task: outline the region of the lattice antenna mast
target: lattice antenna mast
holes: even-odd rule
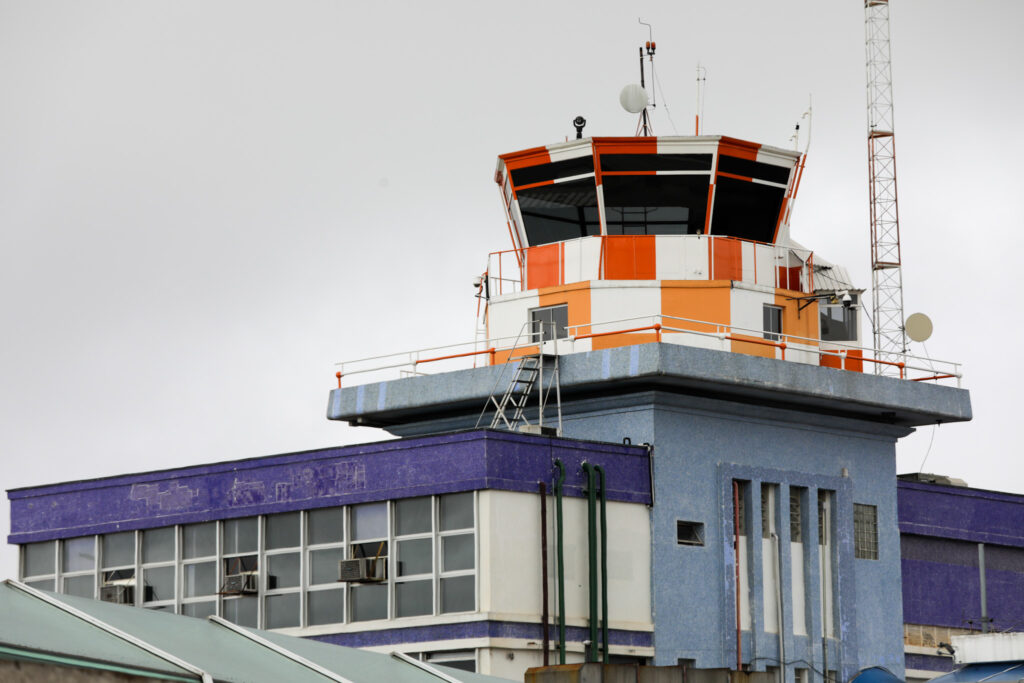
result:
[[[906,339],[904,327],[900,240],[899,236],[889,26],[889,0],[865,0],[869,175],[874,345],[876,358],[894,363],[902,361],[906,350]],[[876,374],[899,374],[898,367],[875,363]]]

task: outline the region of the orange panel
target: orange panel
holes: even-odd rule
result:
[[[719,143],[719,154],[730,156],[753,161],[756,161],[757,154],[761,146],[760,144],[723,136]]]
[[[791,293],[776,290],[774,304],[782,308],[782,334],[805,338],[796,343],[813,344],[805,339],[817,339],[819,334],[818,303],[814,301],[808,303],[789,299]],[[798,311],[798,306],[802,303],[807,304],[802,311]]]
[[[597,350],[657,342],[657,335],[653,332],[649,333],[637,332],[638,333],[618,334],[592,338],[592,349]]]
[[[531,355],[535,355],[539,353],[539,347],[536,345],[519,347],[514,349],[498,351],[494,354],[494,364],[498,364],[517,361],[521,356]],[[510,358],[514,351],[514,357]]]
[[[601,137],[593,139],[594,147],[598,154],[657,154],[657,137]]]
[[[564,304],[568,304],[568,324],[570,328],[570,334],[575,335],[589,334],[591,330],[591,294],[589,283],[583,282],[564,287],[552,288],[539,292],[539,305],[543,307]]]
[[[642,236],[609,236],[604,238],[605,244],[604,279],[609,280],[651,280],[656,279],[656,267],[655,236],[650,235]]]
[[[819,358],[819,366],[837,369],[841,369],[842,360],[840,357],[831,355],[821,355]]]
[[[734,352],[768,358],[779,358],[780,349],[776,347],[763,344],[746,342],[739,340],[733,340],[731,343],[731,351]],[[760,341],[766,341],[762,338],[746,335],[739,335],[737,334],[733,337],[743,337]]]
[[[503,160],[507,169],[512,170],[542,164],[551,163],[550,154],[546,147],[538,147],[498,156]]]
[[[526,256],[527,276],[526,289],[535,289],[554,286],[560,284],[561,259],[560,244],[552,244],[534,247],[530,247],[525,250]]]
[[[661,291],[661,309],[662,315],[728,325],[730,321],[731,287],[727,284],[702,281],[663,281]],[[711,333],[719,331],[715,325],[692,323],[676,320],[662,319],[662,326]]]
[[[714,237],[710,250],[713,260],[711,277],[715,280],[742,280],[742,255],[741,242],[738,240],[720,237]]]
[[[844,368],[849,371],[859,372],[863,372],[863,351],[851,349],[847,351],[846,360],[844,364]]]

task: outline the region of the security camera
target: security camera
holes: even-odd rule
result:
[[[582,139],[582,131],[586,124],[586,119],[582,116],[576,116],[573,121],[573,124],[576,130],[577,136],[576,134],[577,139]]]
[[[483,282],[483,276],[478,275],[473,278],[473,285],[474,289],[478,289],[482,286]]]
[[[853,298],[848,291],[843,291],[841,294],[841,300],[844,307],[848,309],[852,306]]]

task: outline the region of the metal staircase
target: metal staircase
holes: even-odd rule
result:
[[[478,427],[489,407],[496,409],[489,428],[561,435],[562,426],[559,375],[559,361],[557,353],[544,353],[544,346],[558,341],[540,341],[537,353],[514,356],[515,346],[509,356],[518,360],[518,364],[510,382],[499,399],[493,391],[478,421]],[[544,416],[552,389],[554,390],[557,409],[557,428],[545,427]],[[538,398],[538,411],[537,424],[531,424],[524,414],[535,387]],[[504,371],[495,384],[495,390],[500,384]],[[512,365],[511,360],[505,367]]]

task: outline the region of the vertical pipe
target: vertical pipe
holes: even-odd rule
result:
[[[986,585],[985,553],[984,543],[978,543],[978,550],[979,573],[980,585],[981,616],[982,628],[982,632],[986,634],[989,630],[988,625]]]
[[[607,481],[605,469],[600,466],[595,466],[594,470],[598,473],[600,485],[600,541],[601,607],[602,615],[601,619],[602,627],[602,661],[606,664],[610,664],[608,613],[608,584],[607,561],[607,521],[606,502]]]
[[[739,545],[740,541],[739,526],[739,483],[733,479],[734,527],[734,548],[735,570],[735,583],[736,643],[737,653],[736,670],[742,672],[742,645],[741,622],[741,611],[740,552]]]
[[[541,540],[542,582],[542,630],[543,652],[543,666],[549,666],[549,654],[550,640],[549,623],[550,619],[549,610],[548,569],[548,541],[547,537],[546,484],[542,480],[539,484],[540,504]]]
[[[596,661],[596,654],[598,642],[598,613],[597,560],[596,487],[596,478],[593,466],[584,461],[582,468],[587,476],[587,486],[588,550],[588,559],[589,577],[588,581],[589,597],[589,628],[590,650],[587,662]]]
[[[553,462],[558,470],[558,475],[554,488],[556,504],[556,534],[557,538],[556,553],[557,590],[558,599],[559,664],[565,664],[566,656],[565,602],[564,593],[564,554],[563,550],[564,542],[562,501],[563,491],[562,487],[565,479],[565,467],[559,458]]]

